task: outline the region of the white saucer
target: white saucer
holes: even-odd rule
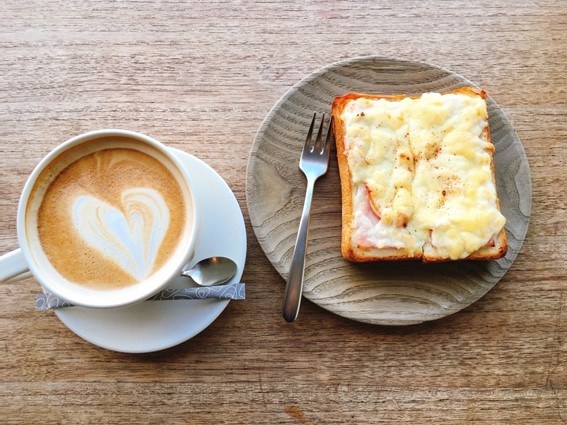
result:
[[[207,327],[221,314],[228,304],[228,300],[209,300],[145,302],[130,306],[112,309],[94,309],[79,307],[57,310],[56,315],[68,328],[82,338],[100,347],[120,352],[139,353],[156,351],[168,348],[189,340]],[[186,166],[197,189],[196,194],[202,206],[202,224],[200,240],[197,245],[194,263],[209,256],[224,256],[232,258],[238,265],[237,273],[230,282],[239,282],[244,268],[247,244],[245,224],[239,204],[225,181],[209,166],[195,157],[179,150],[171,149]],[[177,278],[168,286],[177,288],[190,285],[187,278]]]

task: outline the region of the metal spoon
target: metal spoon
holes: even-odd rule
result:
[[[202,260],[189,270],[182,271],[182,275],[189,277],[196,283],[201,286],[210,286],[223,284],[227,282],[236,274],[237,266],[233,260],[225,257],[212,257]]]

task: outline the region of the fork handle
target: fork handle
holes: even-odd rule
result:
[[[308,236],[309,218],[315,182],[313,179],[308,179],[304,205],[301,217],[290,269],[285,290],[283,308],[283,317],[288,322],[296,321],[299,311],[302,294],[305,266],[307,240]]]

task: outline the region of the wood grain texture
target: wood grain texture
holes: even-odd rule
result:
[[[489,122],[495,152],[496,184],[502,211],[505,216],[509,250],[505,258],[490,262],[474,261],[425,265],[414,261],[400,263],[354,264],[344,260],[340,252],[341,216],[340,184],[335,156],[328,176],[317,182],[311,216],[313,225],[310,230],[304,284],[304,296],[327,310],[348,318],[368,323],[386,325],[407,325],[440,318],[461,310],[480,298],[497,283],[512,265],[527,233],[532,201],[530,171],[522,143],[501,108],[489,97],[488,102]],[[313,110],[328,113],[334,97],[350,92],[417,95],[428,92],[447,92],[462,86],[472,86],[471,82],[449,71],[423,63],[376,57],[352,59],[327,66],[305,78],[286,93],[270,112],[260,127],[251,150],[247,173],[247,201],[252,225],[262,248],[278,272],[287,280],[304,196],[305,182],[298,170],[298,163]]]
[[[35,313],[32,302],[39,285],[32,279],[0,287],[0,424],[48,423],[301,424],[473,423],[480,424],[561,424],[567,422],[567,205],[565,201],[567,145],[567,94],[564,71],[567,67],[567,4],[557,0],[401,1],[225,1],[137,0],[121,1],[5,0],[0,19],[0,255],[17,247],[15,220],[18,197],[31,170],[48,151],[71,136],[96,128],[119,127],[140,131],[205,160],[228,182],[243,210],[248,232],[248,254],[243,279],[247,284],[247,301],[231,303],[215,322],[196,337],[174,348],[150,354],[128,355],[101,349],[77,337],[50,312]],[[292,86],[328,63],[369,55],[432,63],[461,74],[485,89],[507,115],[524,147],[531,173],[533,202],[529,229],[517,257],[502,279],[483,298],[451,316],[414,326],[392,327],[371,325],[337,316],[309,301],[303,301],[299,321],[289,325],[281,317],[284,282],[256,239],[246,201],[246,170],[255,135],[269,111]],[[285,202],[289,194],[272,192],[273,202]]]

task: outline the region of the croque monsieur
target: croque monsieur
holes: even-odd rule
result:
[[[508,251],[504,226],[506,221],[500,210],[495,185],[493,156],[494,148],[490,138],[485,91],[467,87],[445,93],[426,93],[417,97],[372,95],[351,93],[335,98],[332,106],[342,197],[342,232],[341,251],[346,260],[358,262],[385,260],[420,259],[425,262],[470,259],[488,260],[502,257]]]

